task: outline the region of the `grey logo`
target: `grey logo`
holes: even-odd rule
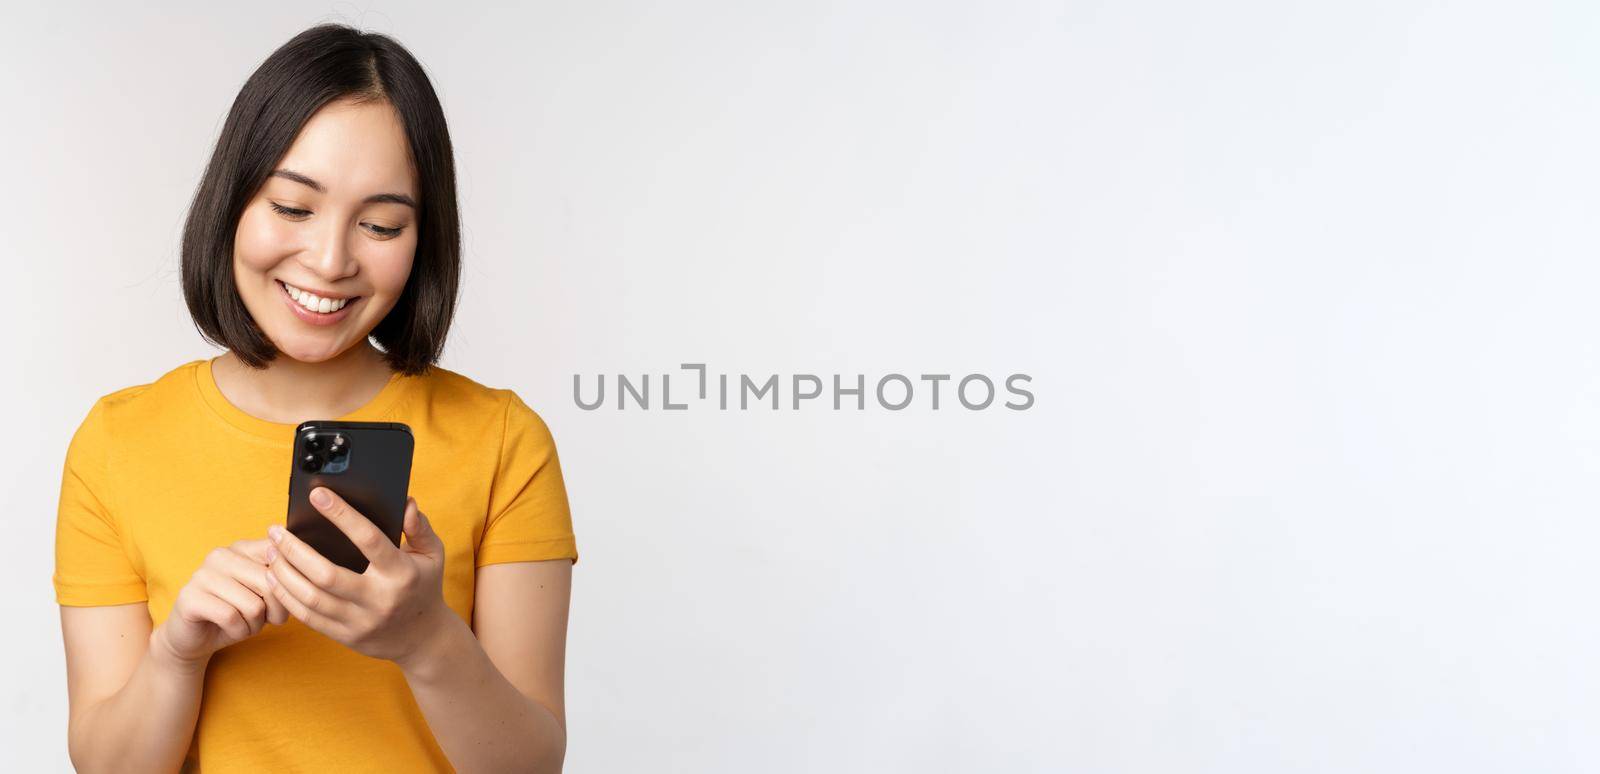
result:
[[[614,405],[617,410],[627,409],[630,402],[639,410],[687,410],[693,406],[709,405],[714,398],[717,410],[757,408],[801,410],[805,406],[826,407],[828,402],[813,403],[828,393],[823,379],[816,374],[796,373],[785,379],[778,374],[768,374],[759,380],[748,374],[736,374],[730,391],[730,374],[717,374],[713,390],[705,363],[685,363],[680,370],[696,372],[698,398],[681,395],[683,402],[673,402],[671,373],[659,374],[659,404],[653,404],[651,394],[652,374],[641,374],[637,380],[623,374],[615,374]],[[1033,381],[1029,374],[1013,373],[1003,378],[1004,391],[1015,399],[996,404],[1000,392],[995,380],[978,372],[956,378],[951,374],[919,374],[916,379],[897,373],[889,373],[875,380],[874,388],[869,390],[866,374],[855,374],[849,383],[839,374],[831,374],[831,406],[836,412],[851,404],[854,410],[866,410],[869,393],[880,408],[896,412],[914,406],[936,411],[952,406],[952,400],[966,410],[981,411],[999,405],[1018,412],[1030,409],[1035,403],[1033,392],[1022,386]],[[573,374],[573,397],[579,409],[595,411],[607,405],[607,375],[595,374],[591,391],[585,391],[582,374]],[[940,386],[952,383],[942,396]]]

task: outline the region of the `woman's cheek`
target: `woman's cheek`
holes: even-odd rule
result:
[[[373,273],[374,284],[386,295],[397,298],[403,290],[410,273],[414,259],[416,239],[397,238],[384,242],[381,249],[372,255],[373,260],[363,262]]]
[[[280,219],[265,218],[248,213],[241,221],[236,236],[236,254],[242,263],[261,270],[269,269],[277,264],[285,250],[294,244],[294,232],[289,223]]]

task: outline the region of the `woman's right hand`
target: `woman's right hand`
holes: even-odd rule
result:
[[[265,574],[271,558],[272,543],[264,538],[256,540],[240,540],[230,546],[213,549],[178,594],[171,613],[152,634],[153,645],[158,645],[181,666],[196,667],[204,665],[215,651],[255,635],[268,623],[283,624],[289,615],[266,584]]]

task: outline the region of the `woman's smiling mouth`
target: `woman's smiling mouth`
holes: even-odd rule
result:
[[[283,297],[297,317],[306,322],[316,325],[330,325],[345,317],[349,308],[363,297],[358,296],[335,298],[320,295],[294,287],[280,280],[274,280],[282,289]]]

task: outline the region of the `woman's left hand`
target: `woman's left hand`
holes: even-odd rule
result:
[[[445,548],[412,497],[408,499],[403,521],[404,545],[398,548],[372,522],[325,486],[311,491],[311,503],[358,547],[371,563],[361,575],[332,562],[287,530],[274,524],[268,531],[274,547],[269,553],[268,584],[289,613],[309,627],[365,655],[395,661],[403,666],[420,653],[455,613],[445,604],[442,593]]]

